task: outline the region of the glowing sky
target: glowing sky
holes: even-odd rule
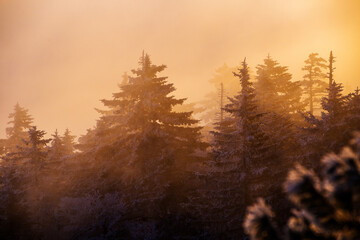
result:
[[[117,91],[117,83],[121,81],[121,74],[135,67],[143,49],[150,54],[155,64],[165,64],[169,67],[164,72],[177,88],[177,94],[181,97],[188,97],[192,101],[201,99],[205,93],[212,90],[208,82],[216,68],[226,63],[230,66],[236,65],[246,56],[252,69],[269,53],[282,64],[289,66],[295,80],[300,80],[302,75],[300,70],[308,54],[312,52],[317,52],[326,59],[331,49],[337,58],[335,79],[345,85],[346,90],[353,90],[360,82],[360,16],[360,1],[356,0],[203,0],[21,0],[0,0],[0,137],[4,137],[7,117],[14,104],[18,102],[29,110],[39,128],[51,133],[57,128],[61,132],[68,126],[77,136],[93,126],[98,115],[93,107],[102,107],[98,99],[111,97],[111,93]]]

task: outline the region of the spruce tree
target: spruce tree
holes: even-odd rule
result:
[[[343,86],[333,81],[330,87],[328,96],[322,98],[322,107],[324,110],[321,114],[321,118],[317,118],[310,114],[304,117],[307,122],[307,127],[305,127],[304,137],[304,147],[307,153],[304,157],[308,161],[304,164],[309,164],[306,166],[311,166],[316,169],[319,168],[319,163],[313,160],[320,157],[330,149],[336,152],[340,150],[341,146],[345,143],[348,142],[351,136],[351,132],[357,129],[350,129],[346,120],[347,118],[347,107],[346,107],[348,96],[343,95]]]
[[[74,153],[75,147],[75,136],[71,135],[71,133],[69,129],[67,127],[61,139],[63,146],[64,150],[64,154],[67,155]]]
[[[329,72],[328,76],[330,85],[328,89],[328,94],[322,98],[321,104],[323,110],[320,117],[316,117],[310,113],[304,114],[307,125],[301,137],[305,151],[303,157],[306,161],[304,162],[308,167],[319,168],[319,164],[316,160],[328,151],[328,149],[332,149],[336,152],[340,150],[342,145],[350,140],[353,131],[358,130],[360,126],[356,122],[358,111],[356,104],[356,93],[345,95],[343,93],[343,86],[334,80],[334,57],[331,51],[329,61]]]
[[[327,84],[325,83],[324,78],[327,76],[322,72],[326,67],[326,60],[318,56],[318,53],[311,53],[305,61],[305,66],[301,69],[305,71],[305,75],[303,76],[303,80],[301,83],[306,97],[305,104],[309,106],[309,110],[310,114],[314,114],[314,110],[318,107],[316,104],[321,102],[321,98],[326,91]],[[329,71],[332,73],[333,69]],[[332,62],[331,65],[332,68]],[[332,80],[332,74],[331,77]],[[330,82],[330,77],[329,80]]]
[[[142,216],[147,223],[155,223],[160,238],[166,238],[166,234],[171,234],[171,228],[176,227],[173,217],[177,215],[186,190],[182,182],[185,179],[190,166],[203,158],[199,153],[208,146],[201,141],[200,127],[194,125],[199,122],[192,118],[192,112],[177,112],[173,110],[174,106],[183,104],[186,99],[176,99],[173,94],[175,88],[172,83],[167,83],[167,77],[161,77],[157,75],[165,69],[165,65],[158,66],[151,63],[149,55],[145,54],[139,60],[139,68],[132,70],[132,75],[128,75],[128,83],[120,85],[120,92],[113,93],[113,99],[102,101],[108,109],[104,111],[101,118],[102,130],[94,134],[95,139],[104,134],[103,145],[95,154],[95,159],[104,159],[98,164],[104,164],[101,170],[106,171],[105,175],[107,180],[101,179],[101,181],[107,181],[107,187],[118,188],[125,193],[124,197],[129,205],[129,216]],[[119,173],[122,180],[119,187]]]
[[[333,53],[334,52],[330,51],[329,59],[328,63],[329,61],[328,70],[329,68],[328,76],[329,82],[328,87],[330,88],[332,84],[334,81],[334,71],[336,68],[334,66],[335,60],[335,56],[334,58]]]
[[[229,115],[229,117],[220,122],[212,133],[214,135],[213,148],[213,160],[209,162],[206,168],[208,171],[198,176],[206,183],[201,187],[206,191],[204,192],[200,189],[198,194],[194,194],[192,201],[196,207],[197,215],[201,217],[203,223],[206,227],[206,232],[216,239],[216,236],[222,236],[228,239],[236,239],[243,233],[240,227],[241,219],[244,213],[244,206],[249,203],[254,196],[254,188],[261,187],[257,183],[256,178],[260,176],[266,167],[262,169],[269,159],[267,147],[267,140],[261,129],[261,118],[262,114],[259,113],[257,105],[255,91],[249,75],[249,70],[245,59],[237,72],[234,72],[234,76],[239,79],[241,88],[236,96],[229,98],[229,103],[223,108]],[[194,196],[203,196],[198,199]]]
[[[23,108],[17,103],[14,107],[14,108],[13,112],[9,114],[9,118],[12,119],[7,123],[12,125],[6,129],[7,138],[6,143],[6,152],[13,152],[17,150],[17,145],[21,146],[23,143],[22,139],[27,137],[27,130],[29,129],[33,119],[32,118],[28,113],[27,109]]]
[[[360,131],[360,91],[358,87],[354,92],[349,94],[348,97],[346,105],[347,116],[346,117],[346,121],[348,128],[350,131],[354,131],[355,130]]]
[[[107,109],[99,109],[95,108],[96,111],[101,114],[100,118],[96,121],[96,125],[92,129],[88,129],[86,135],[80,136],[78,140],[79,144],[76,145],[76,148],[83,152],[90,151],[97,151],[106,145],[110,145],[114,143],[118,137],[124,135],[126,130],[125,123],[120,123],[120,116],[124,116],[126,110],[126,106],[121,107],[117,105],[117,101],[115,95],[112,100],[102,99],[101,101]],[[122,81],[117,85],[120,89],[129,83],[129,75],[125,72],[122,76]]]
[[[63,142],[61,138],[58,133],[57,128],[56,130],[52,136],[51,143],[51,145],[48,150],[48,155],[51,160],[58,160],[63,156],[65,151]]]
[[[47,158],[48,154],[47,145],[52,139],[44,139],[45,132],[37,129],[35,125],[28,130],[28,136],[22,139],[23,145],[17,145],[17,151],[7,153],[1,166],[1,175],[3,182],[1,189],[3,196],[4,205],[6,209],[5,214],[8,222],[4,225],[8,228],[5,232],[5,236],[16,239],[23,238],[18,235],[34,238],[42,238],[33,231],[39,227],[40,221],[37,217],[33,219],[33,216],[39,216],[40,212],[39,208],[44,207],[44,205],[37,204],[45,199],[46,193],[40,189],[40,185],[44,184],[43,180],[46,173],[45,167],[48,163]]]
[[[28,130],[28,138],[26,139],[22,139],[25,144],[24,146],[18,146],[17,148],[18,150],[19,151],[15,152],[16,159],[21,159],[26,160],[35,166],[39,167],[39,168],[43,166],[47,155],[46,146],[51,140],[52,139],[45,139],[43,138],[46,133],[45,131],[40,130],[39,131],[35,125]],[[11,156],[13,154],[11,153],[7,155]]]
[[[291,81],[292,75],[288,71],[288,67],[282,66],[275,60],[274,60],[268,55],[264,60],[264,64],[259,64],[257,67],[257,81],[255,86],[256,90],[257,98],[261,107],[263,111],[277,113],[281,115],[287,115],[293,117],[298,117],[298,112],[303,110],[305,108],[301,102],[301,89],[299,81]]]
[[[237,69],[234,67],[230,67],[225,64],[215,70],[215,72],[209,82],[214,88],[216,90],[209,93],[205,96],[205,100],[198,102],[203,109],[203,110],[200,116],[202,120],[205,124],[205,129],[212,129],[215,122],[218,117],[218,106],[221,105],[221,98],[223,102],[222,108],[227,102],[227,96],[232,96],[236,95],[239,88],[239,82],[233,77],[233,73]],[[219,97],[222,95],[224,97]]]
[[[294,126],[302,124],[300,112],[305,108],[301,100],[301,89],[299,81],[292,81],[292,76],[288,71],[288,67],[282,66],[268,55],[264,60],[264,63],[257,66],[257,73],[255,87],[260,110],[265,113],[262,118],[262,127],[267,136],[272,139],[271,142],[273,154],[275,156],[283,162],[289,162],[297,153],[297,143],[295,135],[297,130]],[[286,173],[284,172],[284,178]]]

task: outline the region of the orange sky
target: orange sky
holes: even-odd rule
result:
[[[77,135],[85,133],[85,129],[92,127],[98,115],[93,107],[102,107],[98,99],[111,97],[111,93],[117,90],[117,83],[121,81],[121,74],[135,67],[143,49],[150,54],[155,64],[165,64],[169,67],[164,72],[178,89],[177,94],[181,97],[188,97],[193,101],[201,99],[205,93],[212,90],[208,82],[216,68],[226,63],[230,66],[236,65],[246,56],[252,69],[269,53],[282,64],[289,66],[295,80],[300,80],[302,75],[300,70],[308,54],[312,52],[318,52],[327,59],[329,51],[333,50],[337,58],[335,79],[343,83],[348,91],[360,84],[360,67],[358,63],[360,58],[360,1],[356,0],[183,0],[14,0],[0,0],[0,137],[4,137],[8,113],[12,110],[13,105],[18,102],[29,110],[39,128],[51,133],[57,128],[61,133],[67,126]]]

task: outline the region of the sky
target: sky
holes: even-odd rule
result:
[[[150,55],[154,64],[165,64],[168,68],[162,73],[177,87],[176,96],[188,98],[190,102],[201,100],[206,93],[214,90],[209,82],[216,69],[225,63],[231,66],[236,66],[246,57],[252,70],[269,54],[281,64],[288,66],[294,80],[301,80],[303,62],[311,52],[317,52],[327,60],[330,50],[333,50],[336,60],[335,80],[344,84],[346,91],[350,91],[360,84],[360,1],[354,0],[160,0],[0,0],[0,137],[4,137],[9,114],[16,103],[28,109],[39,129],[52,133],[57,129],[62,133],[67,127],[76,135],[84,134],[88,128],[92,127],[99,116],[94,109],[103,107],[99,100],[105,98],[110,99],[112,93],[118,91],[117,85],[123,73],[137,67],[138,60],[143,50]]]

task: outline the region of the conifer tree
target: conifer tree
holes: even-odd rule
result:
[[[104,113],[101,119],[103,126],[102,133],[107,134],[109,141],[104,141],[104,152],[100,148],[95,157],[107,161],[108,179],[112,177],[118,179],[119,173],[123,173],[121,187],[126,194],[126,199],[128,200],[130,215],[142,216],[149,222],[157,222],[156,226],[160,228],[174,227],[171,216],[178,214],[179,203],[184,196],[184,186],[181,182],[186,176],[187,168],[203,158],[197,154],[208,146],[201,141],[200,127],[194,126],[198,121],[191,117],[192,112],[177,112],[173,110],[174,106],[183,104],[186,99],[178,99],[173,96],[174,88],[173,84],[167,82],[167,77],[161,77],[157,75],[165,69],[165,65],[158,66],[151,63],[149,55],[145,54],[139,60],[139,68],[132,70],[133,74],[128,76],[128,83],[120,86],[120,92],[114,93],[111,100],[101,100],[108,109]],[[170,230],[158,229],[158,232],[170,234]],[[99,136],[100,130],[95,136]],[[110,169],[109,164],[114,167]],[[112,174],[117,169],[117,173]]]
[[[199,176],[206,184],[202,187],[207,191],[194,195],[201,196],[205,196],[205,199],[191,199],[197,207],[193,211],[197,211],[202,220],[211,236],[222,236],[228,239],[237,239],[242,233],[241,227],[239,228],[244,210],[243,206],[249,203],[253,197],[253,189],[260,186],[254,180],[263,173],[261,167],[264,167],[269,159],[267,147],[267,140],[261,129],[261,118],[262,114],[258,113],[255,91],[249,75],[249,70],[246,62],[244,59],[241,68],[233,75],[239,79],[241,88],[236,96],[229,98],[229,103],[223,108],[230,116],[219,122],[216,128],[217,131],[212,132],[214,136],[213,148],[214,160],[210,161],[207,166],[208,172]]]
[[[302,124],[300,112],[305,108],[301,100],[301,89],[299,81],[292,81],[292,76],[288,71],[288,67],[282,66],[268,55],[264,60],[264,63],[257,66],[257,73],[255,87],[260,110],[261,112],[265,113],[262,118],[262,126],[263,130],[268,137],[271,138],[271,144],[272,154],[278,158],[282,163],[289,162],[297,153],[297,143],[295,135],[297,130],[294,126]],[[285,177],[286,172],[282,173]],[[286,169],[285,165],[283,168]]]
[[[289,198],[297,208],[292,210],[292,215],[288,221],[285,239],[295,240],[310,239],[325,239],[329,240],[342,239],[359,239],[360,235],[359,209],[360,197],[360,168],[359,155],[353,152],[349,147],[345,147],[338,155],[331,153],[322,158],[322,183],[314,172],[299,165],[289,172],[287,179],[284,186]],[[282,239],[281,236],[273,223],[274,214],[263,200],[261,200],[253,206],[249,207],[246,219],[244,225],[245,230],[250,236],[251,240],[273,239],[271,240]],[[354,147],[359,149],[359,139],[355,139],[351,142],[358,145]]]
[[[64,145],[62,140],[58,133],[57,128],[55,132],[52,136],[51,142],[51,146],[49,148],[48,152],[49,158],[53,160],[57,160],[63,156],[65,151],[64,150]]]
[[[322,98],[322,108],[325,110],[321,113],[321,117],[317,118],[310,114],[305,116],[308,125],[305,129],[305,147],[307,154],[305,158],[308,162],[306,163],[317,169],[319,166],[318,162],[313,162],[315,158],[319,158],[329,150],[327,149],[332,149],[336,152],[339,151],[344,142],[348,142],[351,135],[352,131],[357,129],[350,129],[346,121],[348,113],[346,108],[348,96],[343,96],[343,88],[341,84],[337,84],[334,80],[330,87],[328,96]]]
[[[29,135],[21,140],[25,143],[21,146],[17,145],[17,151],[7,153],[1,166],[1,174],[3,185],[0,190],[4,195],[2,200],[5,207],[6,208],[5,215],[9,222],[6,225],[9,229],[5,231],[7,237],[11,236],[11,238],[16,235],[15,239],[22,238],[21,236],[31,236],[37,238],[33,231],[33,227],[37,225],[39,219],[32,219],[32,214],[35,213],[35,215],[39,214],[39,208],[31,209],[34,205],[36,203],[42,199],[44,199],[45,193],[40,190],[39,186],[42,182],[43,172],[42,172],[47,162],[47,145],[52,139],[44,139],[45,132],[37,129],[37,126],[32,126],[27,133]],[[14,228],[13,224],[21,229]],[[20,236],[18,233],[20,230]],[[21,231],[26,231],[25,233]]]
[[[301,91],[300,82],[298,81],[295,82],[291,81],[292,75],[288,71],[288,67],[282,66],[275,60],[274,60],[268,55],[264,60],[264,64],[259,64],[257,67],[257,75],[256,90],[257,98],[261,107],[263,111],[269,112],[273,112],[282,115],[288,115],[292,117],[297,116],[299,111],[302,111],[304,107],[301,101]]]
[[[333,78],[334,72],[335,69],[337,69],[333,66],[335,62],[335,56],[334,58],[333,53],[334,52],[330,51],[329,62],[328,60],[329,64],[328,67],[329,71],[328,76],[329,82],[328,87],[330,88],[332,84],[334,81],[334,76]]]
[[[225,106],[225,111],[231,114],[234,117],[231,135],[229,137],[229,143],[233,143],[232,157],[241,158],[240,164],[242,164],[245,170],[250,162],[250,159],[259,157],[260,149],[258,148],[260,143],[263,138],[259,120],[262,114],[259,114],[257,107],[255,91],[251,82],[250,79],[248,67],[245,60],[243,61],[242,66],[238,73],[233,74],[240,79],[241,89],[238,95],[233,98],[229,98],[230,103]]]
[[[28,130],[28,138],[26,139],[22,139],[25,144],[24,146],[17,146],[18,150],[19,151],[15,152],[16,159],[21,159],[29,161],[29,162],[35,166],[40,167],[43,165],[47,155],[46,146],[51,140],[52,139],[45,139],[43,138],[46,133],[45,131],[40,130],[39,131],[35,125]],[[14,153],[10,153],[8,155],[10,156]]]
[[[305,71],[304,79],[301,83],[306,97],[305,104],[309,106],[309,112],[314,115],[314,109],[316,109],[316,104],[321,102],[321,98],[326,91],[326,85],[327,85],[324,81],[325,75],[322,70],[326,68],[326,60],[318,56],[318,53],[311,53],[305,61],[305,66],[301,69]],[[331,69],[331,74],[334,68]],[[332,80],[332,74],[331,77]],[[331,66],[332,66],[332,61]],[[330,83],[330,78],[329,81]]]
[[[23,145],[22,139],[27,137],[27,130],[29,129],[33,119],[32,118],[28,113],[27,109],[23,108],[17,103],[14,107],[14,108],[13,112],[9,114],[9,118],[12,120],[7,123],[12,125],[6,129],[7,138],[6,145],[6,152],[13,152],[17,150],[17,145]]]
[[[205,146],[199,139],[200,135],[199,133],[200,127],[189,127],[199,121],[191,119],[191,112],[176,112],[172,111],[174,106],[182,104],[186,99],[177,99],[172,95],[169,96],[175,89],[172,83],[167,83],[166,77],[158,77],[157,74],[165,69],[165,65],[156,66],[151,63],[149,55],[145,54],[140,59],[140,68],[132,70],[134,76],[128,76],[129,83],[121,86],[121,91],[113,94],[114,100],[102,100],[105,106],[115,110],[109,116],[112,121],[110,128],[122,127],[126,129],[128,133],[132,132],[131,137],[158,137],[161,135],[168,140],[169,146],[173,144],[181,146],[178,150],[180,155],[187,155],[193,153],[195,149]]]
[[[237,69],[234,67],[230,67],[224,63],[222,66],[216,69],[214,75],[208,82],[217,90],[207,94],[205,97],[206,99],[199,102],[199,103],[203,110],[200,116],[202,120],[206,123],[205,129],[212,129],[213,125],[216,120],[218,112],[218,106],[221,105],[220,101],[223,100],[223,107],[227,102],[227,96],[232,96],[236,95],[239,88],[239,82],[233,77],[233,73]],[[222,94],[223,98],[218,98]]]
[[[360,91],[358,87],[354,92],[349,94],[347,100],[346,108],[347,112],[346,121],[348,127],[351,131],[356,130],[360,131]]]
[[[62,135],[61,139],[63,146],[64,150],[64,154],[66,155],[74,153],[75,147],[75,136],[71,135],[71,133],[69,129],[67,127],[66,129],[63,136]]]

